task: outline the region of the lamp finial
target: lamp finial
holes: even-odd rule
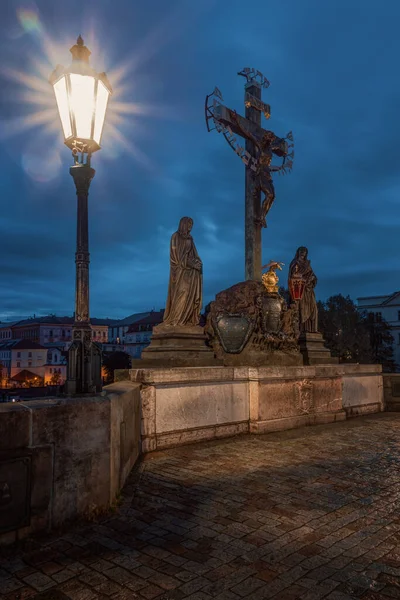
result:
[[[79,61],[89,63],[89,59],[91,52],[84,44],[84,40],[80,34],[75,45],[71,47],[70,51],[72,55],[73,61]]]

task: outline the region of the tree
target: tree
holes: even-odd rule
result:
[[[359,311],[357,307],[350,297],[339,294],[329,298],[325,303],[318,301],[319,328],[324,337],[327,346],[331,351],[333,356],[339,357],[339,362],[354,362],[367,364],[375,363],[382,364],[383,371],[393,371],[396,367],[393,357],[392,338],[389,326],[384,320],[374,321],[368,313]]]
[[[50,385],[60,385],[61,381],[61,375],[60,371],[56,370],[55,370],[50,380]]]
[[[112,383],[114,380],[114,371],[117,369],[130,369],[131,365],[131,357],[126,353],[121,351],[117,351],[109,354],[104,355],[103,362],[103,366],[106,376],[106,383]]]
[[[349,296],[345,297],[341,294],[329,297],[325,303],[318,301],[319,324],[319,328],[324,337],[327,346],[331,351],[333,356],[339,357],[339,362],[369,362],[370,348],[369,335],[365,328],[365,324],[362,316],[354,303]]]
[[[371,362],[381,364],[384,372],[392,372],[396,370],[397,366],[394,359],[393,345],[394,339],[391,333],[389,324],[381,317],[376,318],[373,313],[363,313],[364,320],[370,337],[371,351]]]

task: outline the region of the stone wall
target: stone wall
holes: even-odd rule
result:
[[[383,376],[383,388],[385,407],[386,411],[400,411],[400,373],[384,373]]]
[[[140,387],[126,380],[107,387],[101,396],[70,399],[46,399],[27,402],[0,404],[0,499],[2,507],[0,514],[0,543],[9,543],[41,530],[48,530],[96,509],[105,509],[112,503],[139,455],[140,447]]]
[[[352,365],[343,365],[345,369],[343,376],[343,407],[348,417],[370,413],[374,413],[383,411],[385,407],[384,397],[382,369],[381,365]]]
[[[141,384],[142,419],[142,451],[146,452],[178,445],[249,432],[262,433],[320,423],[334,422],[350,416],[383,410],[383,390],[381,369],[379,365],[317,365],[297,367],[201,367],[165,369],[130,369],[130,380]]]

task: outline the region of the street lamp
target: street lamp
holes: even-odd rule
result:
[[[72,343],[69,349],[66,392],[70,394],[101,392],[101,347],[92,341],[89,312],[89,265],[90,261],[88,231],[88,196],[90,184],[96,172],[90,165],[92,153],[99,150],[107,106],[112,90],[105,73],[99,74],[90,67],[89,62],[90,51],[84,44],[83,38],[79,36],[77,42],[70,50],[73,59],[71,66],[67,68],[57,65],[50,78],[54,91],[61,122],[65,143],[72,151],[74,165],[69,168],[75,184],[77,197],[77,239],[75,259],[76,268],[75,312],[72,336]]]

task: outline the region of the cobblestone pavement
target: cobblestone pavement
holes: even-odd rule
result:
[[[4,551],[0,560],[0,596],[9,600],[32,598],[43,600],[132,600],[137,599],[180,600],[301,599],[305,600],[362,598],[368,600],[400,598],[400,477],[400,414],[388,413],[353,419],[348,422],[259,436],[247,436],[183,447],[149,455],[129,478],[118,511],[93,524],[78,525],[66,534],[48,536],[23,547]]]

